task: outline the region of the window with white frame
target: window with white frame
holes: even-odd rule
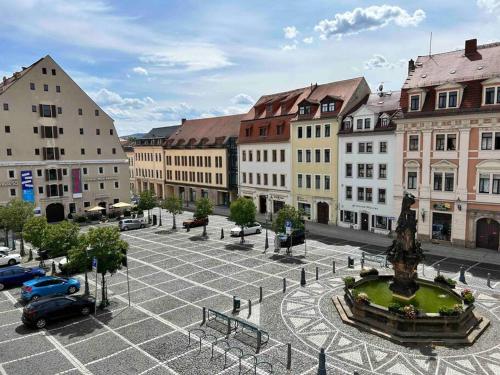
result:
[[[325,149],[324,152],[324,163],[330,163],[330,151],[332,150],[328,149]]]
[[[500,150],[500,132],[483,132],[481,135],[481,150]]]
[[[435,149],[437,151],[455,151],[456,149],[456,142],[457,138],[456,134],[436,134]]]
[[[378,229],[388,229],[388,221],[387,217],[381,216],[375,216],[375,227]]]
[[[440,109],[455,108],[458,106],[458,91],[456,90],[452,90],[454,91],[450,91],[438,92],[437,98],[436,109]]]
[[[330,190],[330,185],[331,177],[329,176],[324,176],[324,190]]]
[[[378,203],[386,204],[386,189],[378,189]]]
[[[385,141],[381,141],[379,144],[379,153],[387,153],[387,142]]]
[[[386,179],[387,177],[387,164],[379,164],[379,174],[378,178],[381,179]]]
[[[491,86],[489,87],[485,87],[484,90],[484,105],[491,105],[500,104],[500,86]]]
[[[345,198],[348,200],[351,200],[352,198],[352,186],[346,186],[345,194]]]
[[[347,163],[346,165],[345,174],[346,177],[352,177],[352,165],[351,163]]]
[[[407,189],[412,189],[412,190],[417,188],[417,172],[415,171],[408,171],[407,176]]]
[[[450,192],[454,191],[454,186],[455,176],[454,172],[444,172],[438,171],[440,172],[434,172],[433,179],[433,190],[436,191],[445,191]]]
[[[311,163],[311,150],[306,150],[306,163]]]
[[[479,173],[479,193],[484,194],[493,194],[497,195],[500,194],[500,171],[497,173]]]
[[[301,150],[297,150],[297,161],[298,163],[302,163],[303,159],[303,151]]]
[[[418,151],[419,149],[419,136],[415,134],[409,136],[409,145],[408,147],[409,151]]]
[[[303,176],[302,174],[298,174],[297,177],[297,186],[298,188],[302,188],[303,184]]]
[[[410,95],[410,111],[419,111],[420,109],[420,101],[421,97],[420,94],[415,94],[417,95]]]

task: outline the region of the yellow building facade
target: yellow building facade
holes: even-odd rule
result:
[[[370,92],[369,87],[363,77],[346,80],[311,86],[311,93],[298,104],[299,109],[296,117],[291,122],[292,186],[292,200],[294,207],[304,211],[307,220],[325,224],[337,224],[338,196],[338,141],[339,121],[345,113],[363,100]]]

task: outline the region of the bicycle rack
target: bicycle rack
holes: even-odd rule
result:
[[[273,369],[273,365],[269,362],[263,361],[261,362],[257,362],[254,368],[255,368],[255,370],[254,374],[258,373],[257,372],[257,368],[261,365],[264,365],[268,367],[269,369],[268,373],[270,374],[274,374]]]
[[[239,374],[241,374],[241,362],[247,358],[249,359],[253,358],[254,362],[253,360],[254,374],[255,372],[255,367],[257,363],[257,358],[252,354],[248,354],[241,356],[239,359]]]
[[[198,331],[198,332],[202,332],[202,335],[199,335],[199,351],[201,351],[202,343],[202,339],[206,337],[207,336],[204,330],[199,328],[196,328],[188,330],[188,348],[191,344],[191,333]]]
[[[239,360],[243,355],[243,350],[237,347],[232,347],[230,346],[224,350],[224,369],[226,368],[227,364],[227,353],[233,350],[234,350],[239,352],[239,356],[238,354],[237,356]]]

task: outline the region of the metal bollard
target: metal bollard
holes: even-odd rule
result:
[[[203,326],[206,322],[206,307],[202,307],[202,315],[203,313],[202,321],[200,325],[201,326]]]
[[[283,293],[287,292],[286,291],[286,278],[283,278]]]
[[[224,239],[224,230],[225,229],[221,228],[221,233],[220,238],[221,240]]]
[[[334,275],[336,271],[335,269],[336,265],[334,259],[332,262],[332,269]]]
[[[422,262],[422,276],[425,276],[425,266]]]
[[[488,273],[487,276],[487,285],[490,289],[491,287],[491,273]]]
[[[303,286],[307,285],[306,284],[305,270],[306,269],[302,268],[301,273],[300,285]]]
[[[263,289],[261,285],[259,288],[259,303],[261,303],[263,298]]]
[[[291,345],[289,342],[287,345],[287,357],[286,368],[289,372],[291,369],[291,364],[292,358]]]
[[[327,374],[326,369],[326,357],[325,353],[324,348],[321,348],[319,356],[319,362],[317,374],[320,375],[325,375]]]
[[[461,264],[460,269],[459,281],[463,283],[466,283],[465,274],[465,269],[463,265],[462,266]]]
[[[320,279],[319,278],[319,269],[320,268],[316,267],[316,280]]]
[[[252,311],[252,301],[250,300],[248,300],[248,318],[250,318]]]
[[[438,263],[437,266],[437,276],[440,276],[440,263]]]

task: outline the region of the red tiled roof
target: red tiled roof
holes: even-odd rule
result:
[[[465,49],[455,51],[436,54],[428,56],[419,56],[416,61],[414,71],[410,72],[402,88],[407,89],[421,87],[434,86],[449,82],[457,82],[479,80],[487,79],[500,74],[500,43],[492,43],[477,46],[477,53],[471,58],[465,56]]]
[[[225,116],[197,119],[185,120],[178,130],[174,134],[170,136],[166,147],[173,147],[187,144],[191,146],[198,145],[202,145],[211,146],[221,144],[221,137],[225,138],[223,144],[231,137],[238,137],[239,132],[240,122],[244,115],[245,114],[240,114],[236,115]]]

